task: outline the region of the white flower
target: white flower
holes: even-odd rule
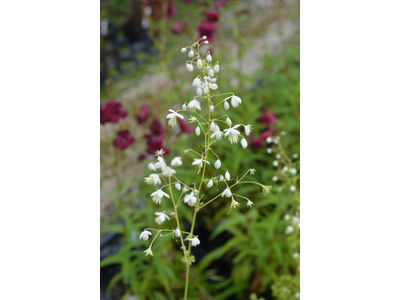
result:
[[[234,127],[230,128],[224,130],[225,134],[225,137],[229,135],[228,139],[231,144],[236,143],[237,143],[238,139],[238,135],[241,133],[235,129],[241,125],[235,125]]]
[[[211,78],[209,82],[212,83],[216,83],[217,79],[218,78],[213,78],[212,80]]]
[[[226,100],[224,103],[224,107],[226,111],[227,110],[229,109],[229,104]]]
[[[287,222],[288,221],[290,220],[290,216],[289,215],[285,215],[284,218]]]
[[[224,196],[228,197],[228,198],[232,196],[232,194],[229,188],[226,188],[223,192],[221,196],[224,197]]]
[[[270,154],[272,153],[272,148],[267,148],[267,153]]]
[[[297,174],[297,170],[295,168],[291,168],[290,170],[289,168],[289,172],[293,175],[296,175]]]
[[[182,108],[185,112],[187,108],[186,104],[185,103],[184,105],[183,103]]]
[[[226,180],[230,180],[230,175],[228,171],[226,171],[225,176]]]
[[[223,132],[219,130],[215,131],[210,137],[212,140],[215,136],[217,140],[220,140],[223,135]]]
[[[213,180],[212,179],[208,182],[207,187],[210,188],[213,186]]]
[[[203,60],[199,59],[197,61],[197,66],[200,71],[202,68],[202,61]]]
[[[161,169],[164,173],[166,170],[166,163],[165,163],[163,158],[160,156],[157,157],[158,161],[155,165],[154,165],[156,169],[161,168]]]
[[[184,119],[184,116],[178,113],[171,109],[168,110],[171,112],[171,113],[167,115],[166,119],[167,118],[171,120],[168,121],[168,125],[170,125],[172,127],[176,125],[177,121],[176,122],[176,117],[179,117],[180,119]]]
[[[181,190],[181,185],[179,182],[175,184],[175,188],[178,190]]]
[[[196,165],[200,168],[202,168],[202,166],[203,162],[204,162],[210,165],[211,164],[207,161],[203,159],[197,159],[197,158],[193,161],[192,165]]]
[[[245,138],[242,138],[240,142],[242,146],[243,149],[247,149],[246,148],[248,144]]]
[[[170,220],[169,216],[162,212],[156,212],[155,214],[159,216],[155,219],[155,220],[157,224],[161,225],[166,219]]]
[[[184,199],[184,203],[186,203],[190,206],[194,206],[196,202],[197,198],[196,194],[193,191],[189,194],[185,195]]]
[[[146,229],[139,235],[139,239],[148,240],[149,236],[153,235],[152,234],[149,230],[148,232]]]
[[[208,57],[206,57],[208,62],[211,62],[212,61],[212,57],[209,53],[207,56]]]
[[[240,206],[240,203],[234,200],[234,199],[232,196],[231,208],[235,208]]]
[[[256,171],[254,168],[249,170],[250,175],[254,175]]]
[[[151,171],[156,171],[156,168],[154,164],[153,163],[149,163],[148,165],[148,169]]]
[[[186,48],[182,48],[181,51],[181,53],[184,53],[188,50]]]
[[[201,110],[200,102],[195,99],[191,100],[193,101],[190,101],[187,107],[188,109],[192,111],[196,111],[196,109]]]
[[[152,184],[156,185],[157,184],[161,184],[161,180],[158,174],[150,174],[149,177],[145,178],[145,183],[148,184]]]
[[[176,174],[176,171],[173,169],[167,166],[166,169],[162,174],[163,175],[169,177],[170,177],[174,174]]]
[[[221,161],[218,159],[214,164],[215,168],[218,169],[221,167]]]
[[[244,125],[245,133],[248,137],[249,136],[252,128],[251,129],[252,125],[248,124],[250,125]]]
[[[193,241],[192,242],[192,246],[194,246],[194,247],[200,244],[200,240],[196,237],[192,238],[188,238],[187,240]]]
[[[213,112],[214,108],[214,106],[212,104],[210,107],[210,112]]]
[[[280,159],[281,157],[281,155],[280,154],[276,154],[276,159]]]
[[[216,64],[213,69],[214,69],[214,72],[217,73],[219,72],[220,68],[218,64]]]
[[[151,247],[149,248],[142,253],[145,253],[147,257],[149,255],[154,256],[152,252]]]
[[[209,77],[212,78],[214,76],[214,72],[213,69],[210,69],[208,72]]]
[[[285,233],[288,234],[292,233],[294,231],[294,227],[290,225],[286,227],[286,229]]]
[[[273,176],[272,179],[275,183],[278,179],[278,177],[277,176]]]
[[[186,67],[189,72],[192,72],[193,70],[193,65],[189,63],[186,63]]]
[[[288,171],[288,167],[286,166],[283,167],[281,172],[284,173],[287,171]]]
[[[278,167],[279,163],[277,160],[274,160],[272,164],[274,165],[272,166]]]
[[[193,58],[194,54],[194,52],[192,49],[188,54],[189,58]]]
[[[254,206],[254,203],[248,199],[247,198],[247,202],[246,206],[248,207],[252,207],[253,204]]]
[[[282,186],[279,186],[278,189],[279,192],[283,191],[282,190]]]
[[[200,129],[197,125],[195,132],[196,135],[199,136],[201,131],[200,130]]]
[[[202,82],[201,81],[197,76],[193,81],[192,86],[195,87],[199,88],[200,87]]]
[[[209,88],[213,90],[214,90],[218,89],[218,85],[215,83],[209,83]]]
[[[181,166],[182,164],[182,162],[181,157],[174,157],[176,158],[172,159],[171,164],[172,167]]]
[[[170,198],[170,196],[161,189],[158,189],[158,190],[154,192],[150,195],[155,203],[157,204],[161,204],[162,197],[164,196],[168,198]]]
[[[175,236],[178,237],[180,237],[181,233],[179,228],[176,228],[175,232]]]
[[[272,138],[271,137],[267,137],[266,140],[267,143],[271,143],[272,142]]]
[[[231,127],[232,123],[231,119],[228,117],[226,119],[227,124]]]
[[[290,188],[290,191],[293,192],[297,189],[296,188],[293,184]]]
[[[210,130],[214,132],[216,131],[216,126],[215,128],[216,124],[212,121],[210,124]]]
[[[296,292],[298,293],[295,293],[295,298],[300,298],[300,293]]]
[[[233,95],[231,99],[232,108],[233,107],[235,108],[239,106],[239,104],[243,103],[242,102],[241,98],[237,97],[238,96]]]

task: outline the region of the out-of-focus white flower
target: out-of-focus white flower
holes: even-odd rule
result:
[[[280,154],[276,154],[276,159],[280,159],[281,157],[281,155]]]
[[[226,188],[223,192],[221,196],[224,197],[224,196],[228,198],[229,198],[233,195],[232,194],[229,188]]]
[[[270,154],[272,153],[272,148],[267,148],[267,153]]]
[[[220,69],[220,68],[219,64],[216,64],[213,69],[215,73],[218,73]]]
[[[290,191],[293,192],[297,189],[296,188],[293,184],[290,188]]]
[[[202,94],[202,90],[199,86],[199,88],[197,88],[196,93],[198,97],[199,95],[199,98]]]
[[[209,88],[213,90],[214,90],[218,89],[218,85],[215,83],[209,83]]]
[[[202,64],[203,66],[202,61],[203,60],[199,59],[197,61],[197,66],[200,71],[202,68]]]
[[[273,166],[278,167],[279,163],[277,160],[274,160],[273,162]]]
[[[215,131],[210,137],[212,140],[215,136],[217,140],[220,140],[223,135],[223,132],[219,130]]]
[[[184,53],[188,50],[186,48],[182,48],[181,51],[181,53]]]
[[[172,159],[171,164],[172,167],[181,166],[182,164],[182,162],[181,157],[174,157],[176,158]]]
[[[235,208],[240,206],[240,203],[234,200],[234,199],[232,196],[231,208]]]
[[[246,206],[249,207],[251,207],[255,204],[253,202],[248,199],[247,198],[247,202]]]
[[[157,224],[161,225],[166,219],[170,220],[169,216],[162,212],[157,212],[154,214],[158,216],[155,220]]]
[[[210,188],[213,186],[213,180],[212,179],[208,182],[207,187]]]
[[[272,142],[272,138],[271,137],[267,137],[266,140],[267,143],[271,143]]]
[[[230,118],[228,116],[226,119],[227,124],[230,126],[232,125],[232,122]]]
[[[201,81],[197,76],[193,81],[192,86],[198,88],[200,87],[202,83]]]
[[[236,108],[236,107],[240,106],[238,105],[242,103],[242,102],[241,98],[237,97],[238,96],[233,95],[231,99],[231,103],[232,107]]]
[[[226,100],[224,103],[224,107],[226,111],[227,110],[229,109],[229,104]]]
[[[214,72],[213,69],[210,69],[208,72],[209,77],[212,78],[214,76]]]
[[[154,256],[152,252],[151,247],[148,248],[148,249],[143,252],[144,253],[145,253],[147,257],[149,255]]]
[[[173,169],[167,166],[166,169],[162,174],[163,175],[167,177],[170,177],[174,174],[176,174],[176,171]]]
[[[279,186],[277,190],[279,191],[277,192],[281,192],[282,190],[282,186]]]
[[[220,176],[219,180],[222,181],[224,180],[224,177],[222,176]]]
[[[171,112],[171,113],[167,115],[166,119],[167,118],[171,120],[168,121],[168,125],[172,126],[171,127],[175,126],[177,122],[176,118],[179,117],[180,119],[184,119],[184,116],[171,109],[168,110]]]
[[[290,216],[289,215],[285,215],[284,218],[287,222],[288,221],[290,220]]]
[[[230,180],[230,175],[228,171],[226,171],[225,176],[226,180]]]
[[[214,108],[214,106],[212,104],[210,107],[210,112],[213,112]]]
[[[235,125],[234,127],[230,128],[224,130],[225,134],[225,137],[229,135],[228,139],[231,144],[236,143],[237,143],[238,139],[238,135],[241,133],[235,129],[241,125]]]
[[[286,229],[285,233],[288,234],[292,233],[294,231],[294,227],[290,225],[286,227]]]
[[[204,85],[206,86],[203,86],[203,91],[206,95],[209,91],[209,90],[208,86]]]
[[[151,171],[156,171],[156,168],[154,164],[153,163],[149,163],[148,165],[148,169]]]
[[[218,169],[221,167],[221,161],[218,159],[214,164],[215,168]]]
[[[193,116],[190,116],[188,120],[189,123],[193,123],[197,121],[197,118]]]
[[[277,176],[273,176],[272,179],[275,183],[278,179],[278,177]]]
[[[147,240],[149,239],[149,235],[150,236],[153,234],[149,231],[146,230],[146,229],[139,235],[139,239]]]
[[[187,240],[193,241],[192,242],[192,246],[196,247],[196,246],[200,244],[200,240],[196,237],[192,238],[188,238]]]
[[[166,169],[166,162],[165,164],[164,159],[160,156],[157,157],[158,161],[155,165],[154,165],[156,169],[161,168],[161,169],[164,173]]]
[[[192,49],[188,54],[189,58],[193,58],[194,54],[194,52]]]
[[[250,174],[250,175],[254,175],[256,171],[254,168],[249,170]]]
[[[283,167],[281,172],[284,173],[288,171],[288,167],[286,166]]]
[[[175,232],[175,236],[178,237],[180,237],[181,233],[179,228],[176,228]]]
[[[248,145],[248,144],[245,138],[242,138],[240,142],[243,149],[246,149]]]
[[[178,190],[181,190],[181,185],[179,182],[175,184],[175,188]]]
[[[296,175],[297,174],[297,170],[295,168],[291,168],[290,170],[289,168],[289,172],[293,175]]]
[[[250,125],[244,125],[245,133],[248,137],[249,136],[251,132],[252,128],[251,129],[252,125],[248,124]]]
[[[186,63],[186,67],[189,72],[192,72],[193,70],[193,65],[190,63]]]
[[[212,61],[212,57],[209,53],[207,56],[208,57],[206,57],[208,62],[211,62]]]
[[[158,190],[154,192],[150,195],[155,203],[157,204],[161,204],[162,198],[164,196],[168,198],[170,198],[170,196],[161,189],[158,189]]]
[[[295,293],[295,298],[300,298],[300,293],[296,292],[298,293]]]
[[[187,106],[188,105],[184,104],[183,103],[182,108],[185,112],[187,108]]]
[[[157,184],[161,184],[161,180],[158,174],[150,174],[148,178],[147,176],[145,179],[145,183],[148,184],[152,184],[156,185]]]
[[[187,203],[189,207],[190,206],[194,206],[196,203],[197,198],[196,194],[193,191],[189,194],[185,195],[184,199],[184,203]]]

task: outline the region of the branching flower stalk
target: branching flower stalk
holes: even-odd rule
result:
[[[156,232],[150,246],[144,253],[148,255],[153,255],[151,248],[156,238],[170,236],[179,238],[183,255],[182,261],[186,264],[186,274],[184,300],[186,300],[188,294],[190,265],[196,261],[191,252],[191,248],[201,244],[198,236],[194,235],[197,213],[203,208],[217,199],[226,197],[231,200],[230,210],[237,208],[241,204],[237,200],[245,199],[247,208],[255,204],[245,196],[231,192],[236,185],[248,183],[259,185],[264,195],[268,194],[271,187],[252,181],[242,181],[247,174],[254,175],[256,170],[250,169],[239,179],[235,181],[235,177],[230,175],[229,171],[209,178],[205,177],[207,167],[213,167],[218,170],[222,165],[220,158],[211,146],[223,138],[227,138],[232,145],[239,142],[244,150],[248,144],[245,138],[238,129],[243,128],[246,135],[250,134],[252,128],[251,125],[238,124],[234,125],[228,115],[224,115],[217,117],[211,115],[218,106],[223,105],[225,110],[230,110],[229,100],[233,108],[237,108],[242,103],[242,99],[232,93],[215,94],[211,92],[218,89],[217,80],[220,69],[219,62],[212,64],[212,57],[209,51],[203,59],[200,54],[200,46],[208,43],[205,36],[192,45],[181,49],[182,54],[187,52],[190,59],[186,63],[186,67],[189,72],[194,71],[194,64],[200,71],[203,76],[196,76],[192,83],[197,95],[192,100],[183,104],[181,110],[175,111],[171,109],[166,117],[170,126],[176,126],[177,118],[184,119],[183,113],[193,114],[188,118],[190,123],[196,123],[197,127],[195,131],[196,136],[204,135],[204,144],[200,153],[192,149],[186,149],[184,153],[193,153],[197,156],[192,163],[194,169],[201,177],[199,184],[191,186],[186,184],[175,176],[176,172],[175,168],[182,165],[182,157],[175,157],[168,166],[163,157],[164,151],[160,150],[156,152],[157,162],[148,164],[149,170],[156,172],[145,178],[145,182],[154,186],[160,185],[159,189],[150,195],[155,204],[160,204],[164,200],[172,202],[173,211],[167,212],[156,212],[155,222],[160,225],[167,220],[176,219],[176,227],[172,229],[162,229],[146,228],[139,237],[146,240],[152,235],[151,230]],[[193,215],[190,232],[183,231],[181,227],[181,220],[179,216],[179,206],[184,204],[193,207]],[[207,201],[203,200],[202,190],[206,187],[211,189],[214,184],[226,186],[224,190],[213,198]],[[202,116],[200,112],[206,103],[208,107],[206,116]],[[179,198],[175,199],[173,192],[173,188],[181,192]],[[221,100],[215,100],[222,96],[226,97]],[[189,247],[184,246],[186,240]],[[214,164],[210,163],[212,157]],[[224,126],[228,128],[221,130]],[[163,231],[167,234],[162,235]]]

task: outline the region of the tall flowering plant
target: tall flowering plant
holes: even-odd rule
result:
[[[176,111],[171,109],[166,117],[170,126],[176,126],[179,120],[184,120],[184,113],[190,114],[189,122],[196,125],[195,133],[198,137],[204,136],[204,142],[200,152],[190,149],[185,150],[184,153],[193,152],[197,156],[191,164],[199,177],[199,183],[186,184],[183,179],[178,179],[176,168],[183,164],[182,157],[174,157],[168,165],[163,156],[164,152],[162,149],[156,152],[157,162],[148,164],[148,169],[154,172],[145,178],[145,183],[160,187],[150,195],[156,205],[169,200],[173,207],[172,211],[155,212],[155,221],[158,225],[175,220],[173,229],[163,229],[147,228],[140,234],[140,239],[147,240],[154,235],[149,247],[144,253],[153,256],[152,245],[158,237],[172,236],[180,240],[183,257],[183,261],[186,265],[186,276],[184,298],[186,300],[188,292],[190,267],[195,261],[190,249],[200,244],[200,237],[194,233],[197,213],[206,206],[218,199],[228,198],[231,202],[230,209],[236,209],[241,203],[236,200],[245,199],[247,207],[251,207],[254,203],[244,195],[234,194],[235,186],[242,184],[258,184],[265,195],[269,193],[271,186],[267,186],[257,182],[243,180],[247,174],[254,175],[257,170],[253,169],[247,170],[240,179],[233,179],[237,176],[231,176],[228,170],[216,174],[208,179],[205,175],[206,168],[213,166],[215,170],[219,170],[223,165],[217,153],[213,150],[212,146],[225,137],[233,145],[239,142],[242,148],[246,148],[248,144],[245,136],[240,133],[239,128],[244,130],[245,135],[250,136],[252,125],[234,124],[227,114],[216,116],[217,108],[223,107],[227,112],[230,107],[237,108],[242,102],[241,98],[231,93],[217,94],[213,93],[218,89],[217,80],[220,69],[219,62],[213,64],[211,53],[207,53],[205,58],[200,56],[200,45],[209,43],[205,35],[191,46],[180,49],[182,53],[188,52],[189,59],[186,63],[187,70],[192,73],[196,65],[201,75],[194,78],[193,83],[197,95],[191,101],[183,103],[182,109]],[[181,226],[182,222],[179,215],[179,207],[185,204],[193,208],[193,214],[190,231],[184,231]],[[204,199],[205,194],[201,190],[206,188],[211,189],[214,184],[224,186],[221,192],[211,199]],[[179,198],[174,197],[173,188],[180,192]],[[204,110],[205,105],[207,108],[205,114],[201,114]],[[222,96],[226,97],[221,100],[216,100]]]

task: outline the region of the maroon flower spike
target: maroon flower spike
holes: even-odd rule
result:
[[[170,4],[168,7],[167,13],[167,17],[170,19],[174,17],[175,16],[176,16],[177,11],[175,6]]]
[[[151,134],[157,136],[161,135],[163,132],[162,125],[159,119],[160,118],[155,118],[151,124],[150,126]]]
[[[179,34],[182,27],[182,23],[178,21],[178,22],[175,23],[171,29],[171,32],[176,35],[178,35]]]
[[[193,126],[188,125],[185,121],[179,118],[177,118],[177,120],[179,124],[180,130],[181,128],[181,132],[180,134],[184,133],[187,134],[188,134],[194,131],[195,130]]]
[[[114,140],[113,142],[114,146],[121,149],[125,149],[135,141],[135,139],[130,135],[129,130],[123,130],[117,132],[117,136]]]
[[[262,117],[257,121],[260,123],[266,123],[264,124],[269,125],[271,123],[276,123],[277,119],[277,116],[274,114],[270,113],[266,110],[264,108],[262,115]]]
[[[156,150],[160,150],[162,148],[163,136],[164,135],[160,135],[154,139],[147,135],[146,138],[147,139],[147,143],[146,143],[148,147],[147,146],[146,152],[151,155],[155,153]]]
[[[137,121],[139,124],[143,124],[147,121],[148,117],[148,109],[147,105],[144,105],[141,109],[139,113],[134,117],[136,117]]]
[[[262,145],[265,141],[274,131],[274,129],[269,129],[261,134],[259,137],[255,137],[251,136],[249,137],[250,143],[252,147],[253,151],[254,151],[260,148],[263,148],[263,145]]]
[[[122,108],[122,104],[118,102],[107,102],[100,106],[100,120],[101,124],[104,124],[108,122],[117,123],[119,123],[118,122],[120,118],[124,118],[127,116],[127,112]]]
[[[217,12],[213,10],[208,10],[203,13],[203,14],[209,22],[214,22],[218,21],[219,16]]]
[[[213,33],[214,33],[216,29],[216,25],[214,23],[210,22],[203,22],[197,27],[199,34],[200,37],[206,36],[208,41],[211,42],[213,37]]]
[[[145,160],[146,158],[146,154],[142,153],[144,154],[140,154],[138,157],[138,160],[141,161]]]

